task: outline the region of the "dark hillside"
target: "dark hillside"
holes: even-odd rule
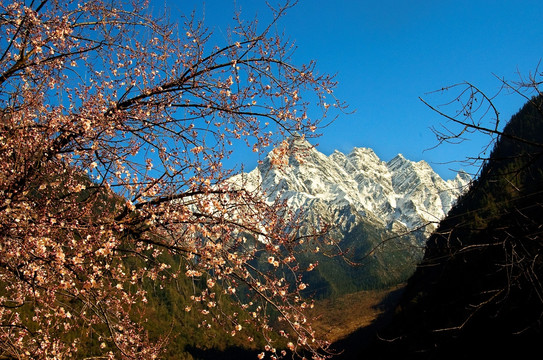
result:
[[[465,196],[461,198],[428,242],[424,260],[410,280],[392,325],[379,334],[380,338],[371,350],[374,354],[418,358],[473,358],[482,356],[486,358],[528,355],[543,348],[542,318],[543,312],[543,176],[543,98],[540,96],[531,100],[510,120],[496,144],[478,179]]]

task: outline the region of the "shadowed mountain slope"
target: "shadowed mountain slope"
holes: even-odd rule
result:
[[[543,347],[542,319],[543,311],[543,177],[543,123],[542,96],[529,101],[506,125],[479,177],[468,192],[461,197],[428,241],[424,260],[409,282],[391,325],[379,332],[379,340],[365,353],[388,357],[397,356],[416,359],[491,358],[523,357],[541,351]]]

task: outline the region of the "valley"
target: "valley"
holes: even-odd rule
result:
[[[316,301],[314,307],[307,315],[312,318],[314,328],[319,336],[333,343],[340,341],[358,330],[369,326],[375,323],[384,312],[393,308],[396,304],[400,295],[403,291],[405,284],[400,284],[391,288],[380,290],[364,290],[335,297]]]

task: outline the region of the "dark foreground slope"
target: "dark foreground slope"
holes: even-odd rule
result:
[[[511,119],[491,153],[491,158],[483,167],[480,178],[475,182],[469,192],[461,198],[428,242],[424,260],[410,280],[390,325],[379,332],[372,347],[361,352],[366,356],[436,359],[477,358],[522,358],[534,352],[540,354],[543,347],[542,319],[543,311],[543,145],[543,125],[542,96],[530,101]]]

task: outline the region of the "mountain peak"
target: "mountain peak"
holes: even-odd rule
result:
[[[375,155],[376,157],[375,151],[374,153],[373,149],[365,147],[354,147],[350,153],[348,154],[351,155]]]
[[[471,176],[463,170],[459,170],[461,171],[458,171],[456,177],[455,175],[455,180],[463,181],[464,182],[468,182],[468,184],[471,180]]]
[[[326,212],[318,215],[335,222],[340,218],[344,219],[344,226],[351,226],[360,215],[390,228],[396,223],[410,230],[428,223],[427,232],[431,232],[435,227],[434,223],[447,213],[470,179],[465,173],[459,175],[453,180],[445,181],[439,177],[425,161],[414,162],[406,159],[401,153],[388,162],[382,161],[371,148],[355,147],[348,155],[336,150],[328,157],[321,153],[302,136],[292,136],[285,145],[289,151],[287,167],[275,167],[272,161],[267,161],[249,174],[251,178],[260,180],[260,187],[271,201],[278,196],[283,197],[295,211],[302,208]],[[292,156],[292,150],[301,151],[300,156]]]
[[[295,134],[288,138],[289,143],[293,146],[300,146],[313,148],[313,146],[305,137],[305,136],[297,134]]]

